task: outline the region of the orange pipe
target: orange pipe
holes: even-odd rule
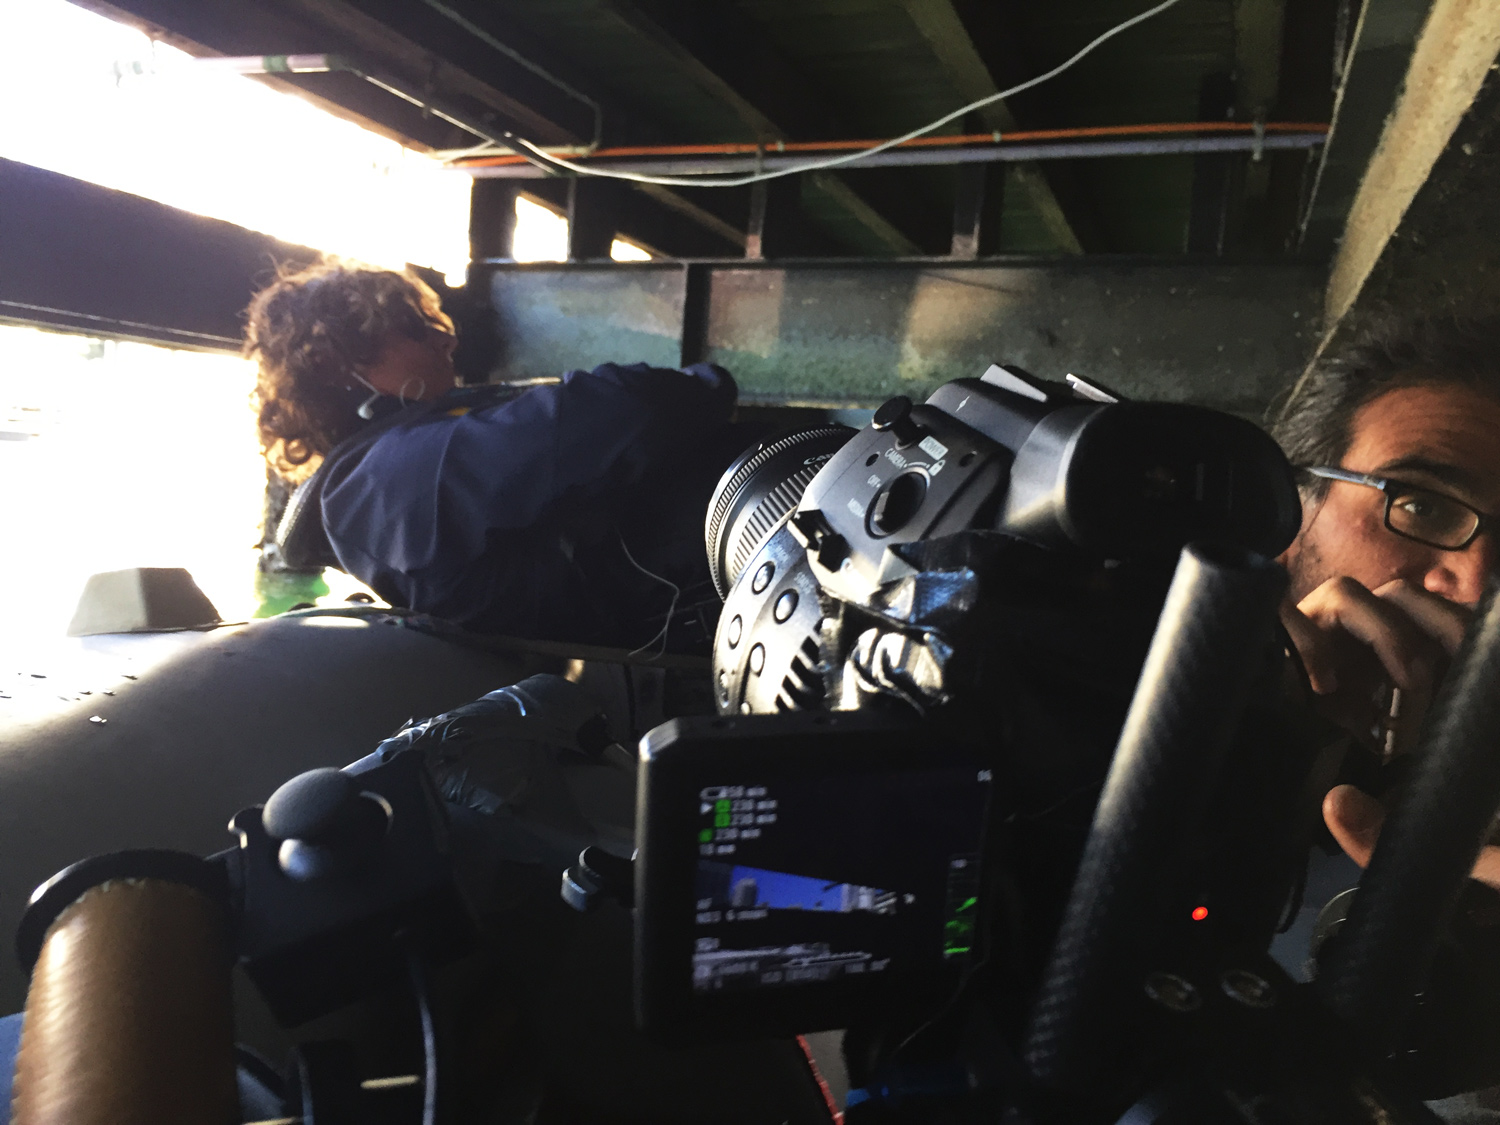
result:
[[[572,156],[572,161],[616,157],[723,155],[752,155],[759,150],[769,153],[850,151],[871,148],[884,142],[876,140],[843,140],[839,141],[773,142],[762,145],[743,143],[727,143],[617,147],[597,150],[587,156]],[[1246,122],[1220,121],[1105,126],[1001,132],[999,143],[1189,133],[1253,133],[1256,125]],[[895,147],[955,147],[967,145],[996,143],[994,132],[962,135],[925,136],[911,139]],[[1263,124],[1265,133],[1327,133],[1329,126],[1323,123],[1272,122]],[[455,167],[493,167],[527,162],[528,158],[516,155],[472,158],[456,162]]]

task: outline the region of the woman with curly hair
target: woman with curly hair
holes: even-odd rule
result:
[[[260,364],[256,398],[263,451],[272,470],[301,487],[291,506],[301,518],[318,516],[337,564],[393,604],[442,617],[479,632],[634,647],[650,643],[664,632],[664,618],[688,605],[713,607],[701,534],[703,514],[717,476],[745,444],[727,425],[737,393],[729,373],[704,363],[681,371],[611,364],[566,374],[559,383],[522,390],[501,386],[456,389],[453,327],[433,291],[413,275],[330,259],[279,278],[249,306],[245,353]],[[712,632],[712,618],[698,623],[699,644]]]
[[[434,400],[457,386],[452,357],[456,342],[453,325],[434,291],[416,276],[332,259],[284,275],[256,295],[248,309],[244,355],[259,362],[256,401],[262,447],[272,468],[290,480],[303,480],[334,447],[360,429],[372,414],[371,397],[384,395],[408,402]]]

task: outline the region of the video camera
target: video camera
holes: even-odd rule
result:
[[[726,472],[706,525],[710,565],[726,600],[715,643],[716,719],[678,719],[643,741],[637,916],[638,1000],[642,1026],[664,1035],[786,1032],[930,1018],[934,995],[951,1001],[982,968],[1011,1008],[1037,988],[1093,809],[1180,552],[1195,542],[1196,614],[1232,586],[1239,615],[1220,636],[1241,658],[1233,670],[1212,657],[1188,673],[1216,696],[1216,716],[1179,795],[1199,817],[1220,795],[1213,760],[1238,732],[1253,682],[1261,686],[1256,710],[1273,713],[1283,690],[1273,624],[1283,580],[1269,561],[1297,531],[1301,511],[1291,473],[1275,444],[1249,422],[1190,406],[1127,403],[1076,377],[1057,385],[996,365],[982,377],[945,384],[923,405],[891,399],[862,433],[825,427],[783,436],[748,452]],[[1219,819],[1209,825],[1161,825],[1157,898],[1188,925],[1163,927],[1199,945],[1269,938],[1294,878],[1288,847],[1268,838],[1260,869],[1225,873],[1173,862],[1173,850],[1247,845],[1265,829]],[[1288,807],[1301,779],[1271,798],[1279,833],[1310,811]],[[1244,779],[1261,789],[1288,781],[1285,751],[1277,778]],[[1141,926],[1163,922],[1154,907],[1139,910]]]
[[[785,435],[748,452],[725,473],[705,527],[711,566],[725,603],[714,646],[717,719],[678,719],[643,739],[636,881],[637,1008],[643,1028],[673,1039],[842,1028],[859,1119],[1114,1118],[1136,1098],[1216,1117],[1237,1097],[1288,1106],[1318,1088],[1310,1119],[1351,1117],[1352,1078],[1407,1015],[1448,908],[1426,899],[1426,943],[1398,951],[1369,935],[1400,912],[1388,882],[1354,936],[1324,942],[1320,1006],[1267,953],[1298,910],[1322,797],[1334,782],[1347,741],[1314,716],[1304,674],[1276,616],[1287,578],[1273,560],[1296,536],[1302,511],[1291,470],[1274,442],[1247,421],[1186,405],[1136,404],[1074,376],[1057,385],[998,365],[981,378],[949,382],[920,405],[894,397],[860,434],[826,427]],[[1494,1000],[1453,1004],[1455,979],[1477,980],[1472,932],[1442,1001],[1429,983],[1427,1029],[1408,1033],[1403,1081],[1427,1091],[1472,1087],[1476,1044],[1494,1040]],[[1482,805],[1465,818],[1443,878],[1453,898],[1486,823]],[[1475,707],[1455,688],[1449,707]],[[1423,851],[1418,830],[1400,848]]]
[[[1273,935],[1297,908],[1308,845],[1344,745],[1308,708],[1307,686],[1275,618],[1287,579],[1271,559],[1293,539],[1301,512],[1290,469],[1273,442],[1249,422],[1190,406],[1132,403],[1074,376],[1063,385],[1000,366],[939,388],[925,404],[891,399],[863,432],[827,425],[763,441],[727,470],[706,520],[709,566],[725,602],[714,645],[714,714],[678,717],[646,734],[636,762],[562,679],[539,676],[407,729],[349,768],[303,775],[233,821],[240,846],[204,862],[172,853],[121,853],[75,866],[39,889],[19,939],[39,1003],[85,1008],[65,970],[99,940],[120,960],[139,934],[98,925],[52,941],[110,888],[117,902],[162,883],[187,888],[206,902],[191,924],[219,935],[284,1024],[300,1024],[405,977],[423,1016],[423,1119],[437,1120],[438,1035],[427,971],[483,944],[471,917],[518,858],[562,872],[562,900],[585,912],[608,898],[631,911],[635,1017],[650,1039],[669,1044],[754,1040],[843,1027],[851,1121],[1263,1120],[1352,1121],[1427,1119],[1414,1094],[1468,1088],[1500,1022],[1473,994],[1500,995],[1500,975],[1435,951],[1500,792],[1500,769],[1483,750],[1500,732],[1500,611],[1489,597],[1425,737],[1407,805],[1397,806],[1344,928],[1324,942],[1316,987],[1296,984],[1266,953]],[[285,1112],[376,1121],[346,1058],[303,1048]],[[580,827],[579,794],[611,811],[609,827]],[[67,1021],[27,1021],[41,1058]],[[1430,1003],[1414,1030],[1411,997],[1426,986]],[[224,1025],[205,1005],[202,1039]],[[554,925],[508,915],[512,929]],[[526,956],[551,955],[539,937]]]

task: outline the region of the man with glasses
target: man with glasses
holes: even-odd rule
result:
[[[1421,321],[1375,336],[1323,361],[1299,384],[1281,412],[1273,431],[1303,478],[1303,529],[1282,559],[1292,577],[1292,592],[1282,616],[1326,710],[1385,761],[1408,748],[1500,554],[1500,324],[1496,321]],[[1344,784],[1328,794],[1323,813],[1334,838],[1361,867],[1368,861],[1384,817],[1376,798]],[[1475,869],[1475,876],[1500,888],[1500,849],[1489,848]]]

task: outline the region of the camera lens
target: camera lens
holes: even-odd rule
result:
[[[796,506],[808,484],[830,457],[857,432],[845,426],[829,425],[793,431],[768,439],[739,457],[720,478],[705,524],[705,541],[712,578],[721,597],[726,597],[744,567],[781,521]]]

